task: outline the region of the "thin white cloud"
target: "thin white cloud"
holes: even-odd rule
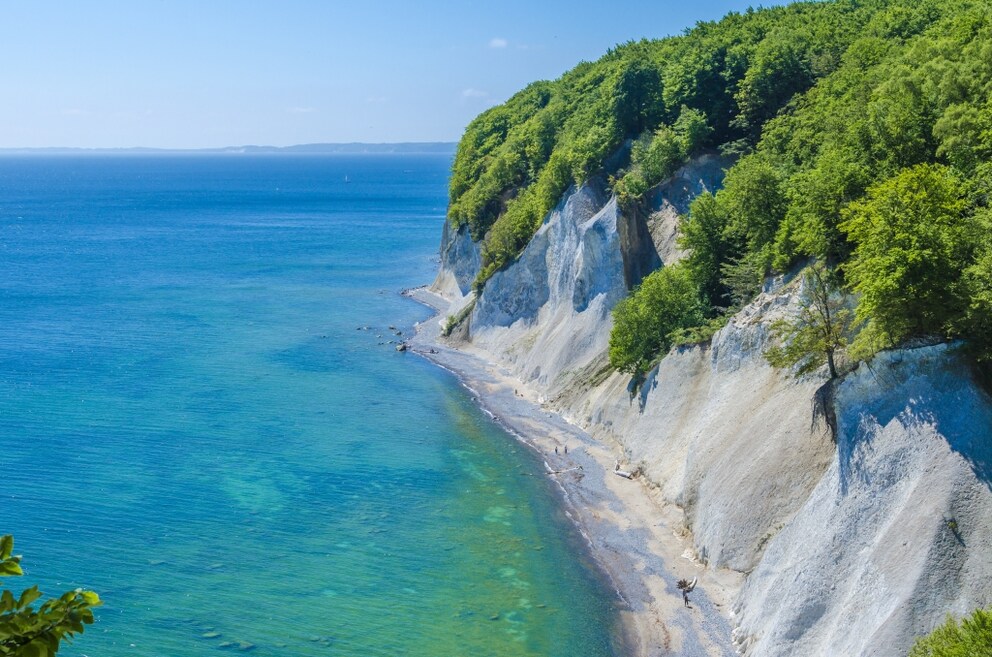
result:
[[[499,49],[506,48],[509,42],[505,38],[495,37],[489,41],[489,48]]]
[[[315,107],[290,107],[287,111],[292,114],[304,114],[313,113],[317,111]]]
[[[473,88],[468,88],[463,90],[461,94],[463,98],[469,99],[472,98],[485,98],[489,97],[489,93],[486,91]]]

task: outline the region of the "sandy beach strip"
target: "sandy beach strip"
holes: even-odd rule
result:
[[[408,342],[409,349],[451,372],[476,395],[481,407],[513,435],[539,453],[549,477],[557,482],[565,509],[587,541],[591,555],[608,578],[620,600],[624,640],[637,657],[652,657],[674,654],[690,657],[737,655],[731,643],[732,626],[730,604],[741,585],[741,576],[735,571],[708,569],[694,559],[691,537],[685,534],[681,508],[662,503],[656,492],[640,479],[630,480],[613,474],[619,452],[539,404],[539,393],[469,348],[453,348],[442,340],[438,315],[417,325],[416,335]],[[403,293],[440,313],[449,304],[427,288],[417,288]],[[690,594],[691,607],[686,608],[676,582],[698,578],[697,588]]]

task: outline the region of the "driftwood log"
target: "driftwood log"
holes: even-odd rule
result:
[[[582,466],[578,466],[561,470],[556,470],[551,467],[545,460],[544,465],[546,469],[546,473],[549,475],[556,475],[569,472],[576,471],[580,471],[583,469]]]
[[[621,470],[619,458],[615,461],[614,474],[615,474],[624,478],[628,479],[632,479],[639,473],[636,469],[632,471]]]

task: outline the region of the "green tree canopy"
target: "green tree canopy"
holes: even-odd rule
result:
[[[961,281],[963,271],[970,261],[978,237],[974,222],[965,213],[965,203],[962,186],[954,174],[945,166],[925,164],[905,169],[893,177],[870,187],[865,198],[850,205],[845,212],[846,220],[839,226],[855,245],[853,257],[845,266],[848,281],[859,296],[858,317],[871,323],[867,338],[872,349],[892,345],[911,336],[943,335],[949,322],[962,316],[967,305],[967,296]]]
[[[680,223],[679,247],[689,252],[685,264],[691,276],[700,287],[703,296],[711,307],[727,306],[727,289],[721,280],[721,264],[729,261],[740,251],[726,238],[726,229],[729,219],[726,211],[711,193],[705,192],[691,202],[689,215]]]
[[[969,337],[974,354],[981,361],[992,361],[992,211],[987,209],[975,217],[976,229],[982,236],[976,247],[976,257],[974,262],[965,269],[963,277],[963,292],[967,299],[968,306],[958,325],[958,333]]]
[[[705,319],[704,306],[698,289],[684,266],[677,265],[672,267],[666,267],[651,273],[629,297],[621,301],[614,309],[614,326],[611,333],[609,355],[611,365],[622,372],[639,373],[645,371],[653,360],[671,347],[673,332],[701,324]]]
[[[701,23],[676,38],[620,44],[595,62],[583,62],[556,80],[534,83],[499,106],[485,111],[468,126],[453,164],[448,220],[456,227],[466,226],[481,244],[482,263],[477,290],[494,271],[511,264],[570,186],[590,180],[611,180],[623,212],[643,208],[648,191],[701,149],[718,150],[729,158],[723,190],[697,198],[680,227],[680,244],[688,253],[684,271],[703,299],[699,329],[682,335],[701,335],[759,292],[763,275],[789,272],[811,259],[840,270],[843,290],[861,295],[857,313],[865,328],[850,350],[861,357],[913,337],[966,338],[981,358],[992,359],[992,302],[988,297],[992,257],[981,236],[988,225],[992,146],[992,0],[826,0],[730,14],[718,22]]]

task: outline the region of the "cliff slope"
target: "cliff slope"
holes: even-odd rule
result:
[[[672,350],[635,391],[628,376],[610,371],[606,355],[612,308],[637,280],[632,274],[680,257],[669,238],[688,198],[719,184],[720,165],[710,157],[693,162],[650,193],[649,216],[626,216],[596,180],[566,193],[517,260],[489,279],[461,335],[463,347],[493,361],[540,390],[546,405],[616,449],[620,459],[641,469],[645,483],[658,489],[663,500],[681,507],[696,555],[713,568],[731,568],[747,575],[734,608],[735,638],[744,655],[903,656],[915,637],[943,621],[945,615],[992,604],[992,430],[992,399],[973,382],[966,364],[949,345],[884,352],[839,382],[834,397],[837,433],[834,439],[813,402],[826,377],[822,373],[799,380],[768,366],[762,354],[770,339],[768,325],[796,304],[798,282],[776,281],[742,310],[706,345]],[[446,235],[447,252],[435,289],[462,304],[466,288],[451,283],[469,280],[478,262],[469,238]]]

